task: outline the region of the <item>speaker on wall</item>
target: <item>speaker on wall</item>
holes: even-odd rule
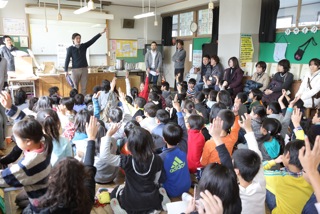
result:
[[[134,28],[134,19],[123,19],[123,23],[122,27],[125,28],[132,28],[130,29]]]

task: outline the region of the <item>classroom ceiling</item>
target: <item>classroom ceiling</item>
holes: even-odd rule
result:
[[[137,7],[142,7],[142,2],[144,2],[144,6],[147,7],[149,6],[149,1],[151,7],[155,7],[155,4],[157,4],[157,7],[161,7],[177,3],[182,2],[187,0],[93,0],[94,2],[97,6],[101,4],[104,6],[117,5],[121,5]],[[70,5],[80,4],[81,0],[60,0],[61,5],[62,4],[67,4],[65,5],[72,4]],[[43,1],[50,2],[46,0],[42,0],[41,2],[45,2]],[[84,2],[84,0],[81,1]]]

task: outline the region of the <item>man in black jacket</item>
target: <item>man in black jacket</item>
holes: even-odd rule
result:
[[[88,75],[88,65],[86,57],[86,53],[87,49],[88,48],[98,39],[100,38],[102,34],[106,32],[107,28],[106,27],[103,31],[95,36],[90,40],[84,43],[81,43],[81,36],[79,33],[75,33],[72,35],[73,45],[68,48],[65,63],[65,71],[66,77],[68,74],[68,68],[71,57],[72,59],[72,70],[71,77],[74,83],[74,88],[76,88],[79,92],[79,83],[80,81],[81,89],[81,94],[86,95],[86,90]]]

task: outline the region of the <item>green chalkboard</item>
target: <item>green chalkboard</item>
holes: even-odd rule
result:
[[[13,46],[19,49],[19,50],[27,52],[27,50],[29,46],[29,40],[28,43],[28,47],[21,47],[20,44],[20,36],[9,36],[12,38]],[[3,35],[0,36],[1,43],[0,41],[0,45],[4,45],[3,41],[2,40]],[[22,36],[25,37],[27,36]]]
[[[117,57],[117,59],[121,59],[128,63],[133,63],[144,62],[144,60],[143,49],[138,49],[137,52],[137,57]]]
[[[276,41],[281,42],[279,43],[284,43],[288,42],[288,46],[287,47],[285,56],[291,63],[300,64],[308,64],[311,58],[320,58],[320,30],[315,33],[309,32],[305,34],[301,32],[295,36],[294,32],[287,36],[285,33],[277,33],[276,36]],[[259,60],[260,61],[264,61],[269,63],[273,63],[276,62],[273,58],[275,44],[273,43],[260,43]],[[299,46],[306,42],[306,41],[313,36],[315,40],[318,45],[314,46],[310,43],[305,52],[301,60],[299,61],[298,61],[294,59],[294,55],[297,50]]]
[[[208,43],[212,42],[211,41],[211,38],[203,37],[205,38],[194,38],[193,41],[193,50],[202,50],[202,45]]]

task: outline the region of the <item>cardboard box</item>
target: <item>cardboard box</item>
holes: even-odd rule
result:
[[[15,75],[18,76],[29,76],[33,75],[33,62],[32,57],[14,57],[15,65]]]

